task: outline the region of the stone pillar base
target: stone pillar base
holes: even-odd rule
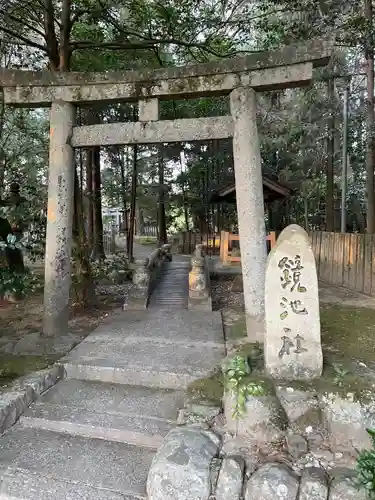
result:
[[[265,333],[265,321],[263,316],[259,316],[255,317],[248,314],[246,314],[246,323],[247,337],[250,342],[254,342],[264,343]]]

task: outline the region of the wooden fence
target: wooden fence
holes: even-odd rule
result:
[[[220,255],[220,233],[211,233],[203,235],[197,232],[188,231],[190,232],[183,232],[179,233],[178,238],[178,252],[185,255],[192,254],[197,244],[203,244],[204,248],[208,255]]]
[[[375,235],[325,232],[316,231],[310,233],[319,279],[330,284],[344,287],[368,295],[375,297]],[[227,242],[220,246],[220,234],[205,235],[191,232],[180,234],[180,253],[192,254],[197,243],[203,243],[209,254],[220,255],[222,261],[233,262],[241,261],[239,256],[230,257],[231,241],[238,240],[238,235],[225,234],[230,236]],[[274,232],[267,235],[271,248],[275,245],[276,238]]]
[[[375,296],[375,236],[364,234],[341,233],[325,232],[311,232],[312,245],[317,265],[319,279],[333,285],[342,286],[368,295]]]
[[[232,255],[233,246],[232,242],[235,241],[239,242],[240,238],[238,234],[235,234],[224,231],[221,231],[220,238],[220,259],[224,264],[239,263],[242,261],[240,255]],[[276,232],[270,232],[266,237],[267,250],[269,251],[275,246],[276,242]]]

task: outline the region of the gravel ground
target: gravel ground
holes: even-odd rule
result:
[[[228,308],[244,309],[244,298],[242,292],[235,292],[231,291],[233,283],[235,279],[235,276],[215,274],[211,276],[211,286],[212,294],[213,310],[222,310]]]

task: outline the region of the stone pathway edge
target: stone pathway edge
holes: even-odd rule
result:
[[[0,436],[7,430],[15,424],[27,408],[43,393],[55,385],[60,380],[64,378],[65,370],[63,365],[59,364],[56,364],[46,369],[32,373],[17,379],[2,393],[0,393]]]

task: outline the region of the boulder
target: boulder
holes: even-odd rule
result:
[[[371,447],[371,441],[370,437],[366,431],[366,428],[375,428],[375,402],[364,402],[356,401],[350,394],[345,398],[337,394],[329,394],[321,397],[321,402],[323,418],[329,434],[329,440],[332,447],[340,451],[354,453],[358,450]]]
[[[263,466],[254,473],[248,481],[245,493],[244,500],[296,500],[299,486],[299,481],[297,477],[289,468],[282,464],[268,464]]]
[[[368,499],[367,495],[365,490],[359,490],[355,485],[355,471],[347,469],[343,469],[338,471],[334,470],[333,475],[334,477],[330,485],[329,496],[329,500],[364,500]]]
[[[219,453],[220,440],[214,433],[195,427],[179,427],[172,430],[166,437],[163,444],[156,453],[150,468],[147,483],[148,500],[208,500],[211,493],[211,462]]]
[[[292,387],[277,386],[276,390],[276,394],[287,415],[288,419],[291,424],[295,422],[312,409],[315,409],[318,405],[316,393],[312,391],[307,391],[297,390]]]
[[[273,395],[255,396],[248,396],[245,406],[245,412],[239,418],[235,418],[233,414],[236,404],[236,398],[232,393],[226,392],[224,396],[224,410],[228,431],[236,434],[240,436],[245,436],[259,443],[273,441],[278,441],[284,437],[287,421],[286,415],[277,398]]]
[[[302,436],[298,434],[291,434],[286,437],[286,441],[288,449],[289,454],[296,460],[297,460],[304,455],[308,453],[308,445],[306,439]]]
[[[244,464],[242,460],[240,461],[232,457],[228,457],[223,460],[218,479],[215,495],[215,500],[239,500],[241,496],[242,490],[244,468]]]
[[[318,467],[309,467],[303,470],[301,479],[300,486],[299,500],[328,500],[328,484],[326,475],[323,469]]]

